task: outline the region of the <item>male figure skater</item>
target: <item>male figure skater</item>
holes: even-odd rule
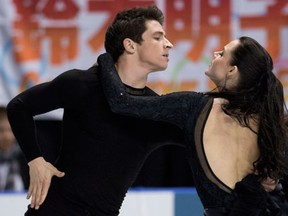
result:
[[[58,216],[62,215],[77,216],[83,215],[114,216],[118,215],[123,200],[128,189],[132,184],[145,160],[152,151],[165,144],[183,144],[182,135],[178,128],[165,123],[141,121],[139,125],[138,120],[117,115],[111,112],[102,90],[98,66],[95,65],[86,70],[73,69],[63,73],[50,82],[40,84],[29,89],[20,94],[10,101],[8,105],[8,115],[12,129],[29,163],[30,171],[30,185],[27,197],[31,199],[31,203],[25,215]],[[163,13],[155,6],[148,7],[138,7],[125,10],[117,14],[113,22],[106,32],[105,45],[105,50],[113,56],[118,72],[123,78],[128,93],[141,96],[157,95],[146,86],[148,73],[156,71],[166,70],[169,59],[169,51],[173,46],[166,37],[163,27]],[[41,143],[37,143],[33,118],[35,116],[59,108],[64,108],[62,143],[59,159],[55,164],[47,163],[41,152]],[[115,65],[105,65],[110,68]]]

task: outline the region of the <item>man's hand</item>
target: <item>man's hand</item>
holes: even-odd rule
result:
[[[277,184],[278,184],[278,181],[275,180],[271,178],[267,177],[267,178],[261,181],[261,184],[267,192],[271,192],[275,189]]]
[[[31,199],[29,198],[32,197],[30,207],[32,208],[39,209],[40,206],[44,201],[47,195],[49,187],[50,187],[51,180],[53,176],[62,177],[66,174],[65,173],[60,171],[56,168],[50,163],[45,161],[46,160],[42,157],[38,157],[28,163],[29,167],[30,180],[30,184],[27,196],[27,199]]]

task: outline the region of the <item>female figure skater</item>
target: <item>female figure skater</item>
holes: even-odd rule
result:
[[[121,73],[117,74],[117,66],[105,69],[102,65],[112,65],[113,60],[109,54],[104,54],[98,58],[105,94],[113,112],[119,113],[139,118],[150,119],[157,121],[169,122],[178,126],[184,132],[188,158],[193,174],[196,189],[204,207],[206,216],[230,215],[237,216],[282,215],[280,208],[271,199],[260,183],[262,179],[271,178],[277,180],[282,178],[287,171],[287,165],[285,161],[285,146],[287,142],[287,130],[285,114],[285,105],[282,85],[272,72],[273,62],[268,52],[256,41],[249,37],[240,37],[226,45],[223,50],[214,54],[214,58],[205,74],[217,85],[215,91],[205,93],[189,92],[177,92],[157,97],[136,97],[127,94],[119,76],[125,84],[125,77],[121,77]],[[134,85],[135,89],[142,87]]]

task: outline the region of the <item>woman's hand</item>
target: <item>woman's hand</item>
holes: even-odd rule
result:
[[[276,187],[278,183],[278,180],[275,180],[271,178],[267,177],[267,178],[261,181],[261,184],[267,192],[273,192],[271,191],[275,190]]]

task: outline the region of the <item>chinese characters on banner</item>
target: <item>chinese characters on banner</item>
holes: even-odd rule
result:
[[[205,76],[204,72],[208,66],[214,50],[220,50],[230,41],[242,35],[252,36],[267,48],[273,58],[275,67],[274,72],[281,80],[284,85],[286,92],[285,96],[288,102],[288,0],[168,0],[132,0],[31,0],[27,1],[19,0],[2,0],[6,6],[0,8],[0,105],[6,105],[11,98],[25,89],[42,82],[49,81],[59,74],[71,68],[87,68],[94,64],[99,54],[105,52],[103,45],[106,30],[117,12],[126,8],[155,4],[165,13],[165,29],[168,39],[175,45],[170,54],[169,68],[165,72],[153,73],[149,79],[149,86],[159,93],[187,90],[206,91],[214,87]]]

